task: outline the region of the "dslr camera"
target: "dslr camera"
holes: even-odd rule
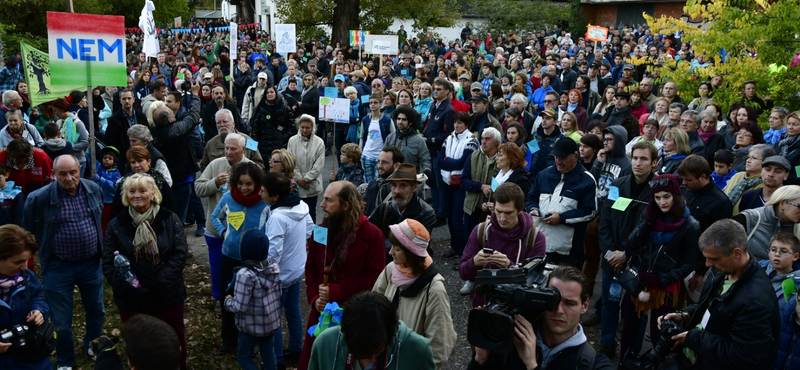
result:
[[[674,342],[671,338],[676,335],[680,334],[684,330],[680,324],[672,320],[662,320],[661,325],[660,335],[649,357],[654,363],[659,363],[664,361],[667,355],[671,354]]]
[[[543,312],[554,310],[561,301],[561,294],[556,288],[546,288],[548,276],[555,266],[546,264],[546,258],[532,257],[515,266],[503,269],[485,269],[477,272],[475,293],[486,295],[486,305],[482,308],[471,310],[468,318],[467,339],[470,344],[493,352],[507,353],[514,347],[513,343],[515,323],[514,316],[519,314],[533,324]]]
[[[0,342],[5,343],[10,343],[14,346],[20,347],[25,346],[26,342],[25,337],[29,329],[27,325],[23,324],[13,326],[11,329],[1,334],[0,335]]]

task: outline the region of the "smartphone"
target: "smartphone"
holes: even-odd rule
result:
[[[483,253],[488,254],[493,254],[494,250],[490,248],[483,248],[482,251]]]
[[[608,250],[610,251],[607,251],[604,257],[607,260],[613,256],[614,255],[614,251]]]

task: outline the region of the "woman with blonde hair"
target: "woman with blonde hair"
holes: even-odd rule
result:
[[[578,129],[578,122],[577,118],[575,114],[571,112],[564,112],[560,123],[560,127],[563,134],[568,137],[575,141],[576,143],[580,143],[580,140],[584,133]]]
[[[677,174],[678,165],[691,153],[688,136],[685,132],[678,127],[674,127],[664,133],[664,138],[661,156],[657,168],[659,174]]]
[[[800,185],[784,185],[776,190],[771,196],[768,202],[763,207],[745,210],[733,216],[733,220],[743,225],[748,236],[748,246],[747,251],[757,260],[764,260],[769,258],[770,238],[778,232],[786,232],[794,234],[795,225],[800,222],[800,207],[796,206],[800,203]]]
[[[292,191],[296,193],[299,188],[295,180],[294,182],[296,161],[294,155],[286,149],[276,149],[272,151],[269,161],[269,165],[268,172],[284,174],[289,179]]]

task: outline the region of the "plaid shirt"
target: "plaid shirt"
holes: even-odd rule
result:
[[[233,298],[224,300],[225,308],[229,311],[235,313],[236,327],[242,332],[258,337],[266,337],[276,332],[280,321],[280,305],[281,289],[280,270],[277,263],[266,261],[268,265],[259,271],[244,267],[236,272]]]
[[[87,198],[82,186],[79,185],[78,190],[73,197],[57,184],[57,188],[60,204],[59,220],[56,233],[53,240],[53,252],[56,257],[65,260],[79,262],[87,259],[98,253],[98,234],[93,215],[89,207]]]

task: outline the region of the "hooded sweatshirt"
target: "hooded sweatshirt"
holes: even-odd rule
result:
[[[45,153],[53,160],[60,155],[71,154],[73,153],[72,144],[68,142],[62,138],[58,138],[54,139],[50,139],[44,140],[42,148]]]
[[[785,274],[781,274],[776,271],[769,259],[765,259],[758,262],[760,266],[764,269],[768,276],[775,291],[778,302],[781,309],[788,303],[784,297],[784,293],[782,283],[788,279],[793,279],[796,286],[798,281],[797,278],[800,278],[800,261],[794,261],[792,265],[792,272]]]
[[[596,159],[592,168],[591,173],[597,181],[597,198],[598,202],[604,201],[608,196],[611,183],[616,179],[631,173],[631,162],[626,153],[625,146],[627,142],[627,130],[623,127],[618,125],[616,126],[611,126],[603,130],[604,134],[609,132],[614,134],[615,138],[614,147],[611,153],[607,155],[604,163]]]
[[[262,212],[266,205],[263,200],[250,207],[246,207],[236,202],[233,198],[229,190],[220,199],[210,217],[213,227],[221,237],[225,231],[222,250],[223,255],[234,259],[238,261],[243,261],[239,253],[239,245],[243,232],[249,229],[258,227],[261,219]],[[243,219],[237,229],[231,221],[232,220],[238,221],[243,215]]]
[[[306,240],[311,237],[314,225],[309,214],[309,207],[302,201],[297,193],[293,192],[281,198],[270,207],[265,208],[265,212],[269,209],[269,217],[258,228],[263,229],[269,239],[269,259],[277,263],[280,267],[282,284],[287,287],[304,276],[306,259]]]
[[[256,228],[243,232],[237,253],[244,262],[244,266],[235,270],[232,299],[226,299],[224,303],[227,310],[235,314],[235,324],[239,331],[258,337],[264,337],[274,334],[277,330],[280,323],[280,303],[281,291],[280,270],[277,264],[267,259],[269,241],[264,233]]]
[[[386,350],[385,356],[379,356],[379,359],[383,358],[386,362],[385,366],[377,366],[389,370],[434,370],[435,366],[429,340],[416,333],[405,325],[402,321],[398,321],[399,325],[396,333]],[[316,340],[317,344],[313,346],[310,361],[308,365],[308,370],[340,370],[356,368],[354,364],[356,361],[348,352],[340,326],[336,326],[322,332]],[[354,363],[348,364],[348,359]]]

